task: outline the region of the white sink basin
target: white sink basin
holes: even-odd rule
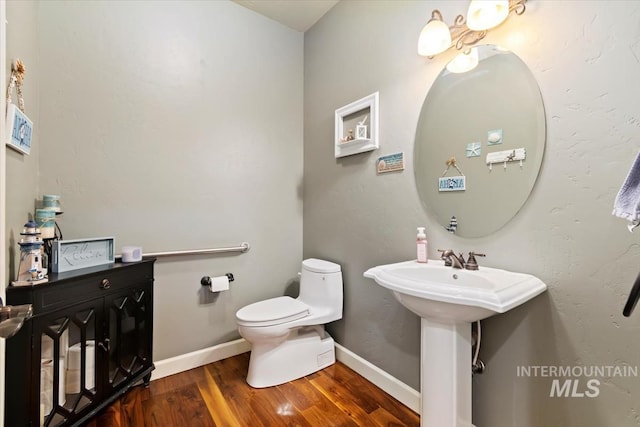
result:
[[[429,260],[428,264],[411,261],[373,267],[364,273],[365,277],[374,279],[378,284],[391,290],[400,303],[410,310],[424,318],[462,322],[472,322],[486,318],[499,313],[504,313],[538,295],[546,290],[546,285],[539,279],[532,275],[481,266],[477,271],[463,270],[445,266],[442,260]]]
[[[421,427],[473,427],[471,420],[472,411],[471,356],[471,323],[514,308],[545,291],[547,286],[539,279],[529,274],[516,273],[482,266],[476,271],[462,270],[444,266],[444,261],[430,260],[426,264],[413,261],[377,266],[366,271],[363,276],[373,279],[380,285],[391,290],[398,301],[408,309],[421,316]]]

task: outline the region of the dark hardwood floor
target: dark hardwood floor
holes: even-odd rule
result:
[[[419,426],[419,416],[340,362],[319,372],[279,386],[262,389],[252,389],[245,381],[250,353],[245,353],[175,375],[152,381],[148,389],[138,385],[88,423],[87,427],[186,427],[213,426],[246,427],[273,426]]]

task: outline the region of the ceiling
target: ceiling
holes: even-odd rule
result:
[[[300,32],[304,32],[312,26],[329,10],[340,0],[232,0],[236,3],[283,24]]]

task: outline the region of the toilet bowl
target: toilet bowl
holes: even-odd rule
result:
[[[300,281],[300,292],[297,299],[286,296],[273,298],[248,305],[238,310],[236,316],[239,334],[252,345],[247,380],[249,385],[255,388],[262,388],[278,385],[303,377],[335,363],[335,352],[334,341],[324,329],[325,324],[342,318],[343,294],[343,283],[340,265],[327,261],[312,258],[303,260]]]

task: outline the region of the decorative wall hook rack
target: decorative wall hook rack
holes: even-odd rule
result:
[[[507,150],[489,153],[487,154],[486,159],[486,163],[491,171],[492,169],[492,165],[496,163],[503,163],[505,169],[508,162],[519,161],[522,168],[523,162],[526,157],[526,148],[519,148],[517,149]]]

